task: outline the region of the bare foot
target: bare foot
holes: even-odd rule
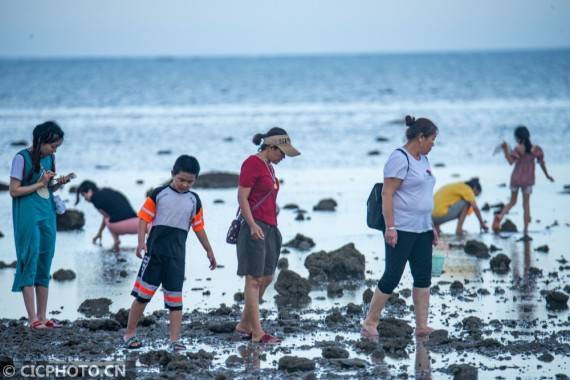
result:
[[[235,331],[239,333],[246,334],[251,334],[251,330],[250,328],[246,328],[239,323],[238,323],[235,328]]]
[[[434,331],[433,329],[428,326],[424,327],[416,327],[415,331],[415,335],[419,337],[428,336]]]

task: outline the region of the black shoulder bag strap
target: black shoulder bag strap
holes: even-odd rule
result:
[[[410,163],[409,158],[407,153],[401,148],[398,148],[395,150],[399,151],[406,157],[408,165],[409,166],[407,166],[406,177],[409,171],[410,165]]]

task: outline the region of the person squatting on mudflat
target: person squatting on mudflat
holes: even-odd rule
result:
[[[92,240],[94,244],[101,243],[103,230],[107,227],[111,234],[114,242],[113,249],[116,253],[120,251],[120,235],[133,234],[138,234],[139,218],[126,197],[120,192],[110,188],[105,188],[99,189],[95,183],[86,179],[79,186],[77,190],[75,206],[79,203],[81,195],[87,202],[92,203],[95,208],[102,214],[102,221],[98,231]]]
[[[482,188],[478,178],[476,177],[464,182],[456,182],[445,185],[436,191],[434,198],[434,208],[432,213],[433,225],[439,235],[440,233],[440,226],[445,223],[457,219],[456,232],[457,237],[464,234],[463,226],[467,216],[472,212],[477,216],[480,224],[480,229],[486,232],[488,229],[487,225],[481,214],[476,201],[476,197],[482,192]]]
[[[406,115],[406,132],[407,144],[393,151],[384,167],[384,183],[382,193],[382,207],[386,228],[384,235],[385,243],[385,271],[375,290],[368,313],[362,325],[361,335],[366,338],[378,338],[378,326],[380,314],[391,294],[399,283],[407,262],[409,262],[413,280],[413,298],[416,321],[416,336],[428,335],[433,330],[427,325],[431,279],[432,255],[432,244],[437,245],[438,235],[432,224],[433,192],[435,181],[427,156],[433,147],[439,129],[427,118],[416,119]]]
[[[136,336],[136,328],[146,306],[160,285],[162,285],[165,307],[169,310],[170,326],[170,348],[174,351],[184,350],[185,346],[180,340],[182,313],[182,291],[185,274],[185,249],[188,232],[191,227],[207,254],[211,270],[215,269],[217,265],[215,257],[204,228],[203,209],[199,196],[190,190],[199,175],[200,167],[197,159],[191,156],[181,155],[176,161],[172,170],[172,179],[169,184],[154,189],[141,208],[138,214],[139,218],[138,243],[136,255],[143,259],[131,295],[135,298],[130,309],[127,328],[123,338],[125,348],[133,349],[140,348],[143,342]],[[145,243],[149,223],[153,224]]]

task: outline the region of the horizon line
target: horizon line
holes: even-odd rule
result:
[[[565,51],[570,50],[570,46],[554,46],[550,47],[501,48],[477,49],[458,49],[424,50],[405,50],[338,52],[316,52],[264,53],[219,53],[197,54],[107,54],[61,55],[0,55],[0,60],[4,61],[13,60],[86,60],[120,60],[124,59],[173,60],[204,59],[260,59],[283,58],[310,58],[344,56],[391,56],[404,55],[408,56],[417,55],[469,54],[523,53],[526,52]]]

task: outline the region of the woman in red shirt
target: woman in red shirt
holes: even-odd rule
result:
[[[245,304],[240,321],[236,327],[236,331],[245,335],[255,342],[279,344],[280,339],[265,332],[261,325],[259,313],[259,302],[263,295],[266,288],[272,281],[279,257],[281,248],[282,238],[277,226],[277,209],[276,200],[279,189],[279,183],[272,164],[277,164],[287,156],[292,157],[300,154],[292,145],[286,131],[280,128],[273,128],[264,134],[257,134],[252,138],[255,145],[261,145],[257,154],[249,156],[242,164],[239,181],[238,200],[244,222],[240,230],[237,241],[238,270],[237,275],[246,277],[244,291]]]

